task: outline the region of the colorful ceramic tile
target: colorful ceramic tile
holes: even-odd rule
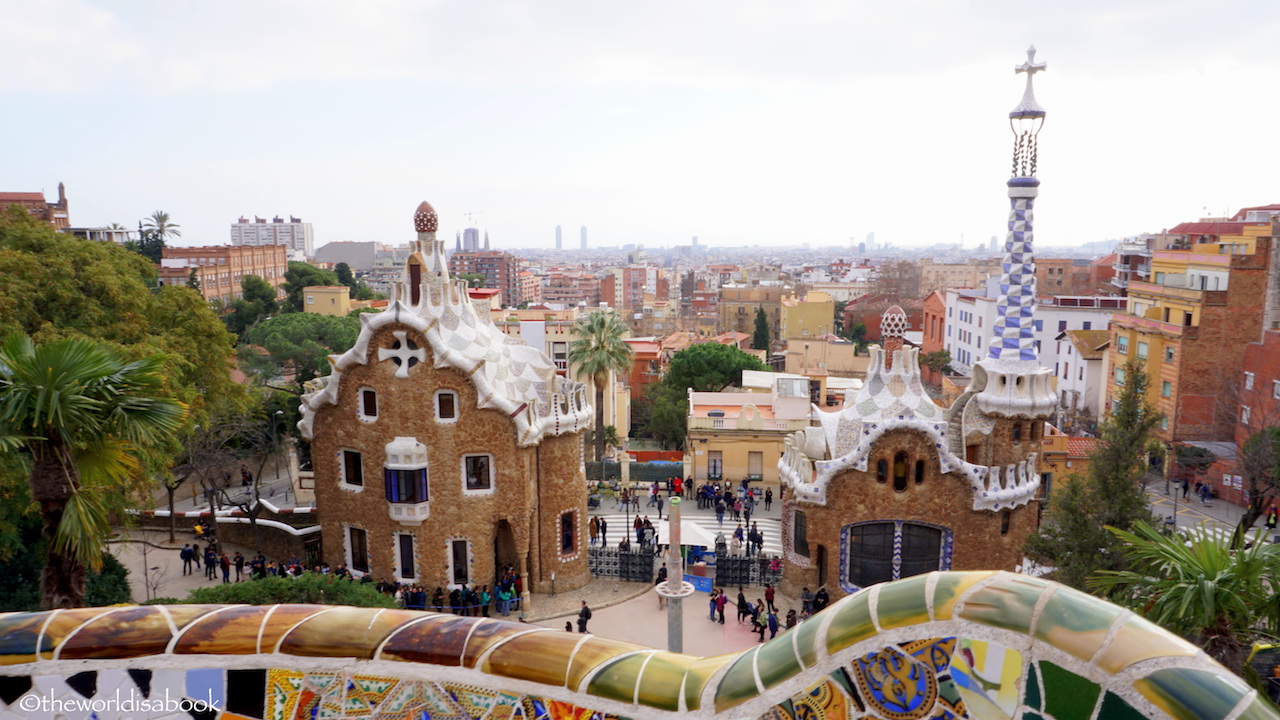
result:
[[[877,631],[872,619],[869,605],[870,593],[864,590],[843,601],[833,609],[834,613],[827,630],[826,643],[828,653],[835,653],[873,636]]]
[[[667,652],[659,652],[652,655],[644,667],[639,681],[637,698],[641,705],[672,711],[678,710],[681,687],[687,671],[693,660],[691,656]]]
[[[472,629],[463,653],[462,662],[465,667],[474,667],[485,653],[513,638],[524,635],[545,634],[554,636],[560,642],[577,640],[564,633],[556,632],[546,628],[524,624],[493,620],[482,621]]]
[[[479,619],[445,615],[435,615],[402,628],[392,634],[381,646],[379,657],[383,659],[451,666],[461,665],[462,657],[471,628],[477,623]]]
[[[486,656],[481,669],[495,675],[563,687],[567,678],[570,661],[582,635],[559,632],[537,632],[514,637],[498,646]]]
[[[952,637],[948,638],[934,638],[905,643],[900,646],[903,650],[917,659],[930,665],[936,673],[944,673],[949,667],[957,645],[957,638]]]
[[[756,646],[738,655],[718,682],[715,693],[715,712],[722,712],[754,697],[758,692],[755,676],[755,658],[760,646]]]
[[[168,619],[156,606],[117,608],[115,612],[98,614],[66,638],[58,649],[57,655],[59,659],[96,659],[137,657],[162,653],[172,638]]]
[[[388,610],[376,611],[368,608],[336,607],[326,612],[310,617],[288,632],[278,645],[279,652],[301,656],[372,658],[374,653],[382,643],[398,626],[421,616],[410,611]]]
[[[173,646],[173,653],[180,654],[250,654],[258,652],[258,639],[264,619],[272,609],[268,606],[239,606],[226,608],[216,612],[203,614],[181,630]],[[273,619],[273,623],[293,624],[287,614]],[[319,609],[313,608],[312,614]]]
[[[817,650],[819,631],[821,624],[818,620],[809,620],[801,623],[787,634],[795,634],[795,646],[801,662],[805,668],[816,666],[817,661]]]
[[[972,715],[990,720],[1011,718],[1020,700],[1018,685],[1024,671],[1023,655],[1017,650],[993,643],[965,638],[959,638],[950,669],[950,675],[958,690],[965,706]]]
[[[996,574],[992,572],[938,572],[936,578],[933,593],[933,618],[940,621],[951,620],[954,612],[955,605],[962,595],[978,583]]]
[[[35,660],[36,648],[41,628],[48,617],[48,613],[9,613],[0,615],[0,665],[25,663]],[[46,641],[45,648],[49,648],[50,644]]]
[[[486,715],[495,704],[498,698],[499,692],[492,689],[454,683],[440,683],[440,687],[444,689],[468,717],[475,718],[480,718]]]
[[[701,708],[701,699],[712,677],[736,658],[732,655],[715,656],[717,657],[697,659],[688,668],[684,682],[684,702],[687,709],[693,711]]]
[[[818,683],[803,694],[791,697],[791,702],[796,720],[846,720],[850,717],[848,697],[829,679]]]
[[[600,671],[592,677],[586,690],[589,694],[629,703],[633,703],[641,670],[648,657],[659,651],[650,651],[646,653],[630,654],[606,663]]]
[[[963,619],[1024,633],[1029,632],[1033,610],[1040,595],[1049,586],[1046,581],[1006,573],[998,576],[996,581],[974,591],[967,596],[959,615]]]
[[[598,668],[627,653],[646,652],[653,650],[642,646],[589,634],[574,654],[568,673],[567,687],[572,690],[585,691],[582,685],[585,679]]]
[[[757,671],[765,688],[770,688],[799,673],[802,669],[796,657],[796,652],[792,644],[796,636],[792,633],[786,633],[761,646],[757,655]]]
[[[1144,720],[1146,716],[1136,710],[1120,697],[1109,691],[1104,694],[1098,717],[1107,720]],[[1264,717],[1274,720],[1274,716],[1269,714]],[[1243,720],[1243,716],[1236,720]],[[1262,720],[1261,717],[1254,720]]]
[[[302,689],[304,673],[297,671],[274,668],[268,671],[266,707],[266,720],[283,720],[293,717],[293,712]]]
[[[1194,657],[1200,652],[1199,648],[1152,623],[1137,616],[1131,616],[1118,630],[1106,648],[1100,653],[1095,662],[1099,668],[1114,674],[1135,663],[1145,660],[1160,657]]]
[[[1149,675],[1134,682],[1134,688],[1150,701],[1173,717],[1182,720],[1225,717],[1251,690],[1243,681],[1230,673],[1184,668],[1171,668],[1154,671]]]
[[[1089,595],[1065,588],[1059,588],[1044,605],[1036,621],[1035,632],[1036,637],[1084,661],[1090,661],[1101,647],[1112,625],[1124,611],[1116,606]]]
[[[877,618],[881,629],[887,629],[928,622],[930,618],[927,603],[927,584],[932,574],[925,574],[912,577],[897,582],[880,585],[877,603]]]
[[[934,711],[938,693],[937,677],[932,668],[898,648],[887,647],[877,652],[868,654],[858,659],[852,664],[853,674],[862,700],[879,716],[893,720],[913,720],[930,716]]]
[[[366,717],[372,714],[397,686],[398,682],[397,678],[362,675],[354,675],[347,681],[345,697],[341,704],[344,714],[351,717]]]
[[[1049,662],[1042,661],[1037,664],[1043,697],[1042,707],[1046,714],[1056,717],[1089,717],[1093,714],[1101,689],[1094,683]]]
[[[290,604],[284,604],[259,608],[264,611],[258,646],[263,653],[273,652],[281,638],[297,624],[330,609],[325,606]]]

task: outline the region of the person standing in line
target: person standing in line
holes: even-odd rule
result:
[[[592,616],[592,612],[585,600],[583,600],[578,614],[577,624],[578,624],[578,633],[587,633],[587,625]]]

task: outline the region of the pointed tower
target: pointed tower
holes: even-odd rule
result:
[[[994,422],[989,443],[984,450],[982,464],[999,465],[1021,461],[1026,453],[1036,450],[1036,442],[1042,437],[1044,420],[1052,413],[1057,399],[1053,371],[1040,365],[1035,337],[1035,313],[1037,301],[1033,235],[1033,212],[1040,182],[1035,176],[1037,168],[1037,137],[1047,114],[1034,98],[1033,79],[1035,73],[1046,69],[1046,63],[1035,61],[1035,46],[1027,50],[1027,61],[1015,67],[1015,72],[1028,75],[1022,100],[1009,115],[1015,140],[1011,176],[1007,183],[1011,206],[997,304],[997,316],[992,328],[987,357],[977,363],[967,394],[972,394],[979,412]]]
[[[486,229],[484,237],[484,243],[483,248],[486,252],[490,250],[490,243],[488,233]]]

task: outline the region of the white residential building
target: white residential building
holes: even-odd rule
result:
[[[1096,421],[1101,418],[1107,384],[1109,332],[1103,329],[1069,330],[1058,334],[1054,344],[1058,360],[1057,371],[1060,414],[1059,427],[1068,417],[1083,415]]]
[[[946,291],[946,326],[944,346],[951,353],[953,369],[966,376],[977,361],[987,356],[993,325],[997,316],[996,307],[1000,281],[994,278],[988,281],[986,290],[954,289]],[[1045,367],[1052,367],[1058,373],[1057,335],[1068,330],[1108,330],[1112,314],[1125,309],[1125,299],[1121,297],[1062,297],[1041,297],[1035,311],[1035,336],[1040,360]]]
[[[242,216],[231,227],[231,245],[242,246],[286,245],[294,252],[300,253],[309,258],[314,255],[312,224],[291,216],[288,223],[277,215],[269,222],[263,218],[256,217],[252,222]]]

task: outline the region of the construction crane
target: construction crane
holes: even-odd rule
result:
[[[474,215],[482,214],[483,211],[472,211],[466,212],[461,214],[467,217],[468,227],[474,227],[474,223],[473,218]]]

